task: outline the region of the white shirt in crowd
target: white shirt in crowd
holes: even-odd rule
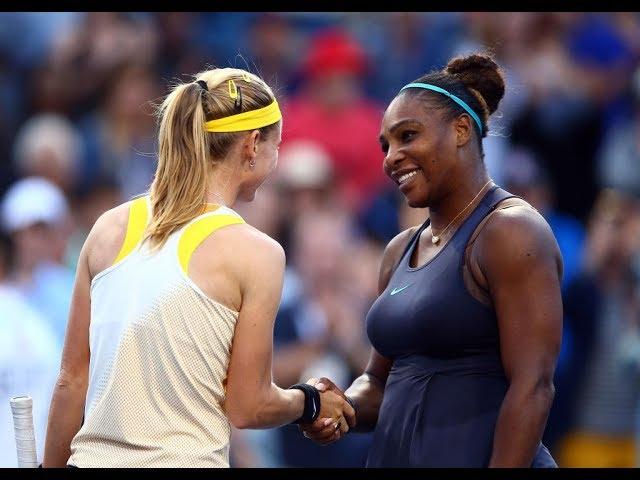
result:
[[[52,392],[59,371],[62,347],[53,329],[39,313],[27,304],[19,292],[11,287],[0,284],[0,467],[17,467],[17,461],[13,421],[9,401],[12,396],[29,395],[33,398],[34,424],[38,462],[42,461],[48,414]]]

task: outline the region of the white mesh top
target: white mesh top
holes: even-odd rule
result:
[[[97,275],[91,285],[90,365],[84,424],[72,441],[69,464],[79,467],[229,467],[230,424],[222,408],[225,396],[225,383],[232,339],[238,314],[205,295],[186,274],[188,259],[201,241],[218,228],[244,221],[232,209],[221,207],[198,217],[171,236],[163,247],[151,254],[146,243],[140,246],[139,238],[147,222],[149,205],[147,196],[132,202],[127,237],[123,246],[132,249],[113,265]]]

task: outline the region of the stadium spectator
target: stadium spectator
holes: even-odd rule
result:
[[[332,375],[336,382],[346,388],[366,363],[368,356],[368,345],[364,336],[363,319],[371,297],[371,281],[377,277],[369,271],[366,282],[353,283],[358,274],[353,263],[359,259],[373,260],[366,249],[354,235],[351,216],[347,213],[323,206],[297,219],[294,225],[291,247],[291,263],[285,281],[283,296],[274,331],[275,348],[273,369],[276,383],[283,385],[305,380],[310,377]],[[369,435],[345,436],[346,446],[321,447],[306,440],[295,426],[284,426],[277,431],[282,465],[292,467],[321,467],[327,465],[339,467],[363,467],[371,440]],[[369,269],[376,267],[369,264]]]
[[[372,197],[373,193],[384,181],[381,165],[381,153],[376,141],[383,108],[365,97],[362,82],[367,66],[367,59],[361,46],[340,30],[321,31],[312,41],[302,65],[304,80],[297,93],[288,100],[284,107],[283,146],[294,140],[303,139],[317,142],[326,149],[330,156],[338,190],[348,208],[356,212]]]
[[[569,416],[570,430],[560,442],[558,464],[565,467],[636,467],[636,446],[634,436],[638,418],[637,408],[640,391],[640,384],[621,363],[627,340],[640,315],[637,293],[639,282],[636,268],[640,247],[640,201],[635,197],[612,190],[604,190],[599,195],[590,219],[582,271],[567,288],[564,301],[565,317],[573,334],[571,362],[567,370],[564,394],[572,396],[565,411]]]
[[[14,150],[14,163],[16,173],[22,177],[33,176],[43,177],[54,183],[68,195],[76,188],[78,179],[81,178],[83,151],[82,141],[76,127],[65,117],[54,114],[39,114],[29,119],[20,129],[15,139]]]
[[[13,423],[9,401],[12,396],[30,395],[33,401],[34,432],[38,459],[42,458],[48,413],[48,407],[60,357],[61,345],[47,319],[27,303],[20,292],[12,285],[9,277],[13,255],[11,243],[9,237],[0,233],[0,404],[4,406],[0,410],[0,467],[17,467],[16,447],[14,437]]]
[[[9,281],[24,295],[30,305],[40,312],[56,335],[56,340],[62,344],[65,333],[73,283],[73,273],[63,263],[69,237],[72,227],[67,200],[61,190],[51,182],[39,177],[29,177],[15,182],[6,193],[0,206],[3,231],[9,234],[14,245],[14,265],[8,276]]]

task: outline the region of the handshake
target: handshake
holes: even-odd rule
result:
[[[306,383],[312,385],[320,391],[321,401],[321,406],[320,413],[314,422],[299,425],[303,435],[321,445],[328,445],[336,441],[346,434],[356,423],[356,414],[351,401],[332,381],[324,377],[319,379],[315,378],[309,379]]]

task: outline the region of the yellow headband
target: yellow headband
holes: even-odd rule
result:
[[[204,124],[205,131],[210,132],[235,132],[251,130],[261,128],[278,122],[282,117],[277,101],[275,100],[269,105],[262,108],[209,121]]]

